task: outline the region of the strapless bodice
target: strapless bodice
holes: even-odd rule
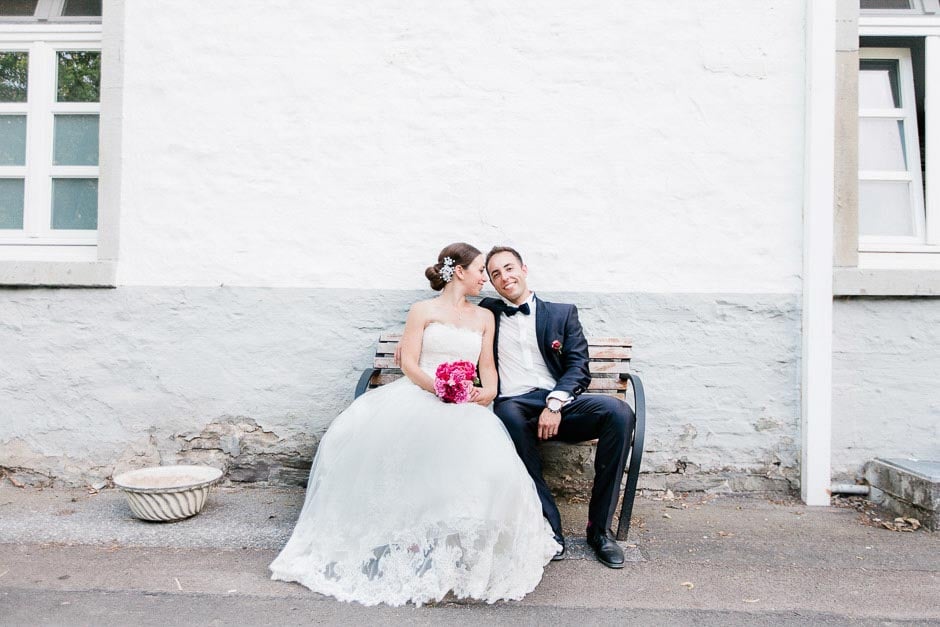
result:
[[[438,366],[442,363],[463,360],[476,364],[479,358],[482,340],[482,333],[473,329],[456,327],[451,325],[439,322],[431,322],[424,328],[422,343],[422,349],[419,361],[419,367],[433,377]]]

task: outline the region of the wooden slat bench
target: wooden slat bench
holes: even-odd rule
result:
[[[626,338],[606,337],[588,337],[591,379],[588,391],[592,393],[610,394],[619,397],[628,402],[627,393],[632,390],[633,407],[636,417],[635,428],[630,440],[630,447],[625,470],[627,479],[624,487],[622,505],[616,535],[618,540],[626,540],[629,530],[643,450],[645,425],[645,393],[640,377],[630,372],[630,361],[632,354],[632,341]],[[361,376],[355,392],[356,398],[369,390],[391,382],[405,375],[395,363],[394,354],[402,333],[382,333],[379,339],[372,368],[366,369]]]

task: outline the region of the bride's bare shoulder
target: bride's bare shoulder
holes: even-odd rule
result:
[[[493,312],[488,309],[481,307],[477,307],[476,320],[483,324],[485,326],[493,325],[495,320]]]
[[[434,301],[437,299],[427,299],[429,300],[424,300],[413,303],[409,310],[408,318],[426,319],[431,313],[435,306]]]
[[[410,309],[412,311],[426,311],[434,307],[436,298],[429,299],[417,301],[413,303]]]

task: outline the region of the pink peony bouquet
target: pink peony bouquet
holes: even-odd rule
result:
[[[436,395],[446,403],[464,403],[468,401],[476,373],[475,365],[467,361],[454,361],[440,364],[436,369],[434,387]]]

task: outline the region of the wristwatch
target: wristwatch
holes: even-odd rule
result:
[[[547,409],[552,413],[560,413],[563,403],[560,399],[556,398],[548,398],[546,405]]]

